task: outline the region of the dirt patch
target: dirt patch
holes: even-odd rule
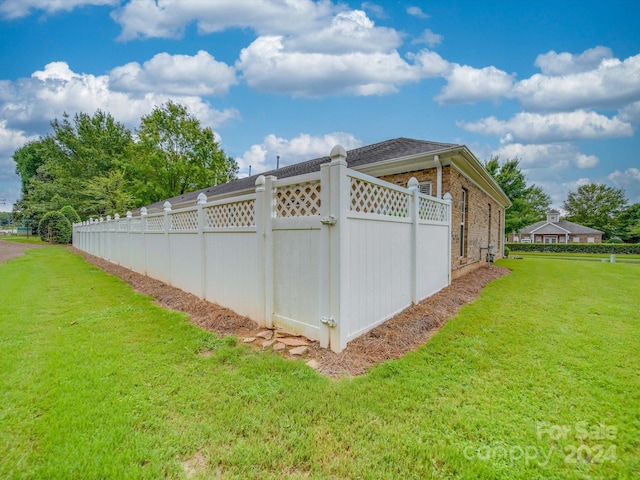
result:
[[[479,268],[453,281],[451,285],[416,305],[412,305],[391,319],[348,344],[346,349],[338,354],[320,347],[318,342],[310,342],[304,357],[318,371],[328,376],[361,375],[374,365],[392,359],[399,358],[422,345],[442,327],[464,305],[474,300],[488,283],[509,273],[507,268],[492,265]],[[80,255],[88,262],[127,282],[136,290],[152,297],[162,306],[187,313],[193,323],[202,328],[220,335],[235,335],[242,339],[254,338],[265,330],[250,319],[221,306],[204,301],[193,295],[71,247],[71,251]],[[266,348],[264,342],[247,342],[255,348]],[[290,357],[290,351],[284,350],[280,354]]]
[[[28,244],[16,242],[8,241],[0,239],[0,263],[4,263],[6,261],[20,256],[24,254],[25,250],[33,248],[41,248],[45,245],[40,245]]]

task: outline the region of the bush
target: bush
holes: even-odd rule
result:
[[[510,251],[526,253],[526,252],[569,253],[613,254],[633,254],[640,255],[640,244],[619,244],[597,243],[576,243],[562,244],[558,243],[554,244],[534,243],[509,243],[504,246],[510,249]]]
[[[71,206],[68,205],[63,207],[60,211],[69,221],[72,224],[81,222],[81,219],[76,210]]]
[[[510,253],[510,249],[505,244],[504,249],[504,258],[508,258],[508,257]]]
[[[72,234],[72,226],[67,217],[58,211],[46,213],[39,222],[38,231],[40,237],[43,241],[58,244],[65,244],[70,242]]]

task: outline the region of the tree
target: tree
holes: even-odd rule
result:
[[[72,235],[72,226],[68,219],[63,214],[58,211],[52,211],[54,212],[49,212],[43,216],[38,225],[38,232],[41,239],[46,242],[61,244],[70,243]]]
[[[122,172],[113,169],[112,171],[102,176],[98,176],[87,182],[85,193],[87,198],[86,202],[90,207],[94,215],[113,215],[117,213],[121,214],[134,207],[136,203],[136,199],[130,192],[130,184],[126,180]]]
[[[79,223],[81,220],[80,216],[77,213],[73,207],[69,205],[67,205],[63,207],[60,211],[69,221],[72,225],[75,223]]]
[[[115,121],[109,114],[98,110],[91,116],[85,113],[77,113],[71,121],[70,116],[64,113],[62,120],[54,119],[51,124],[54,134],[19,148],[14,154],[17,173],[21,175],[23,189],[22,196],[17,205],[17,209],[22,217],[40,219],[46,212],[58,210],[66,205],[71,205],[83,218],[95,213],[91,211],[93,207],[84,193],[88,183],[97,177],[107,176],[114,169],[126,169],[130,164],[129,157],[133,141],[131,133],[125,126]]]
[[[134,190],[143,203],[150,203],[216,184],[224,183],[235,178],[238,170],[237,163],[220,148],[211,129],[202,127],[199,120],[189,113],[185,106],[170,101],[155,109],[148,115],[142,117],[140,126],[137,131],[138,141],[133,159],[135,174],[135,183]]]
[[[510,159],[501,164],[497,155],[485,163],[485,168],[493,177],[511,201],[512,205],[505,213],[505,232],[510,233],[515,232],[544,218],[551,202],[550,197],[537,185],[527,186],[526,178],[519,168],[520,159]]]
[[[588,184],[579,186],[576,191],[570,191],[563,205],[563,209],[567,211],[567,220],[603,231],[606,238],[612,237],[616,229],[616,215],[621,212],[627,203],[624,191],[619,188],[610,187],[603,184],[588,183]]]
[[[636,203],[629,206],[619,213],[616,218],[616,232],[623,241],[630,243],[640,243],[640,203]]]

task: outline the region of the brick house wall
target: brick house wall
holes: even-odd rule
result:
[[[494,252],[497,258],[502,258],[503,246],[503,240],[502,236],[504,209],[494,200],[453,166],[443,166],[442,171],[442,194],[449,192],[452,196],[452,239],[451,252],[452,280],[480,266],[484,265],[487,251],[486,247],[490,244],[494,245]],[[379,178],[400,186],[406,187],[410,178],[415,177],[420,183],[430,181],[432,185],[432,194],[436,196],[437,168],[423,170],[383,176]],[[464,255],[460,256],[462,209],[463,188],[466,190],[467,206],[465,242]]]

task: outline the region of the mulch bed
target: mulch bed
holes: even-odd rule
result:
[[[338,354],[320,347],[318,342],[311,342],[304,360],[314,360],[313,365],[319,372],[332,377],[362,375],[371,367],[387,360],[399,358],[422,345],[442,327],[464,305],[474,300],[488,283],[509,273],[508,269],[494,265],[479,268],[453,281],[451,285],[416,305],[412,305],[394,317],[369,332],[350,342],[345,350]],[[83,257],[86,261],[127,282],[137,291],[150,296],[164,307],[188,313],[192,323],[202,328],[220,335],[234,335],[240,338],[252,337],[264,330],[248,317],[242,316],[224,307],[202,300],[195,296],[107,261],[70,247],[71,251]],[[257,349],[259,344],[251,344]],[[285,350],[282,355],[289,356]]]

